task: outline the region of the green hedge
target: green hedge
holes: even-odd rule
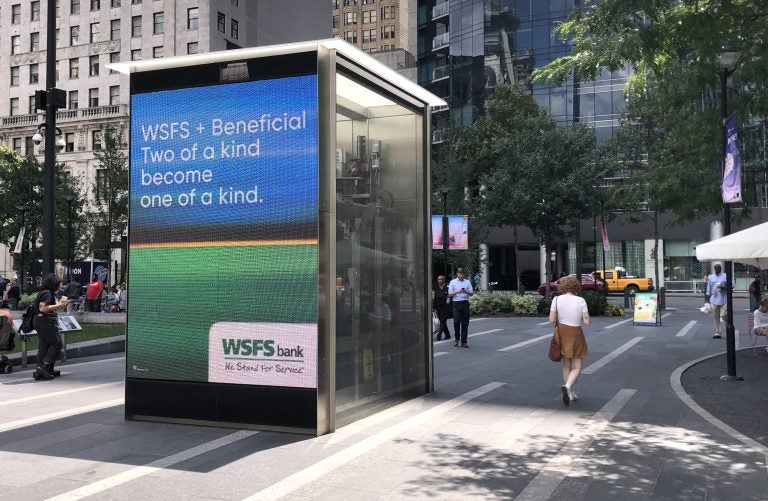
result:
[[[536,315],[538,310],[538,300],[532,295],[521,295],[516,293],[506,292],[496,292],[485,294],[476,294],[470,297],[470,314],[476,314],[480,313],[489,314],[505,313],[517,315]]]
[[[539,298],[533,295],[508,292],[495,292],[491,294],[475,294],[470,299],[470,314],[500,314],[498,313],[517,315],[549,315],[552,298]],[[608,303],[605,297],[593,291],[582,291],[579,295],[586,300],[590,316],[621,316],[625,314],[624,309],[616,305]]]

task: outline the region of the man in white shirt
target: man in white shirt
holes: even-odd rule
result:
[[[455,343],[454,346],[458,346],[460,341],[462,347],[468,348],[467,340],[470,310],[469,305],[469,299],[473,292],[473,288],[471,282],[466,278],[463,268],[456,268],[457,277],[450,282],[448,288],[448,295],[451,300],[453,310]]]
[[[728,285],[727,274],[722,272],[720,264],[714,266],[714,274],[710,275],[707,284],[707,294],[711,305],[714,318],[714,333],[713,338],[717,339],[721,338],[721,317],[725,317],[727,313],[726,292]]]
[[[759,304],[759,308],[753,312],[754,324],[752,334],[757,336],[760,335],[764,335],[768,340],[768,298],[763,298]],[[766,351],[768,351],[768,343],[766,346]]]

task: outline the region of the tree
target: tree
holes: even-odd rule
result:
[[[115,280],[111,273],[111,251],[115,238],[119,238],[127,230],[128,214],[128,164],[126,156],[121,147],[119,133],[111,129],[107,129],[103,135],[103,148],[95,151],[94,155],[97,162],[97,177],[94,187],[96,203],[92,215],[92,219],[94,231],[91,246],[93,255],[109,262],[109,272],[110,280]]]
[[[465,129],[457,146],[458,153],[469,173],[477,179],[478,186],[486,186],[482,195],[472,199],[477,219],[489,226],[526,226],[539,237],[549,253],[554,240],[567,237],[576,221],[593,215],[595,202],[601,195],[597,185],[604,169],[594,156],[596,143],[593,130],[579,123],[569,127],[557,127],[555,121],[539,108],[533,97],[512,86],[498,86],[488,102],[486,116]]]
[[[751,0],[638,0],[630,2],[621,0],[601,0],[576,9],[558,29],[559,36],[573,40],[573,52],[533,72],[535,81],[561,84],[573,76],[583,80],[595,80],[602,70],[631,67],[633,71],[626,90],[628,103],[626,118],[618,135],[630,154],[618,159],[615,169],[629,169],[631,177],[618,192],[624,203],[631,205],[628,194],[645,195],[639,199],[655,212],[672,211],[679,224],[721,210],[718,176],[722,160],[719,100],[720,79],[724,74],[718,58],[726,50],[738,53],[737,70],[732,76],[729,111],[738,111],[741,117],[764,116],[768,108],[768,43],[768,4]],[[647,161],[637,162],[638,157],[647,155]]]
[[[24,216],[25,240],[32,246],[25,259],[25,277],[32,277],[36,272],[36,263],[41,254],[35,243],[40,240],[42,213],[42,166],[33,156],[22,157],[4,147],[0,147],[0,214],[5,215],[0,222],[0,240],[10,246],[15,243],[21,225],[22,211]],[[84,225],[83,208],[85,204],[78,180],[71,175],[63,164],[57,164],[55,170],[56,180],[55,221],[54,256],[65,261],[69,255],[68,245],[69,204],[65,201],[67,196],[72,197],[72,225],[75,243]],[[20,260],[14,260],[14,265],[19,273]],[[73,249],[76,253],[77,246],[73,244]]]

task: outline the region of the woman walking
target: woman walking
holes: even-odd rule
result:
[[[35,309],[34,328],[38,334],[38,352],[36,373],[43,380],[51,380],[54,376],[54,364],[62,349],[62,340],[58,325],[57,311],[67,306],[68,300],[65,296],[57,301],[55,294],[59,288],[60,282],[53,274],[49,274],[43,281],[43,288],[39,293],[34,303]]]
[[[550,311],[549,322],[558,324],[563,367],[563,378],[564,384],[561,388],[563,402],[566,406],[579,398],[573,390],[582,369],[582,361],[588,354],[588,348],[581,325],[587,325],[591,322],[586,302],[583,298],[576,295],[581,289],[581,285],[575,277],[570,276],[559,280],[558,285],[559,296],[554,299]]]

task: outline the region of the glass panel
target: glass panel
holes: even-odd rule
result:
[[[423,123],[420,115],[370,88],[361,85],[343,75],[337,75],[336,219],[337,263],[336,383],[337,421],[342,424],[409,396],[424,393],[426,385],[427,334],[424,327],[425,307],[423,295],[425,270],[422,256],[424,217],[420,209],[423,205]]]

